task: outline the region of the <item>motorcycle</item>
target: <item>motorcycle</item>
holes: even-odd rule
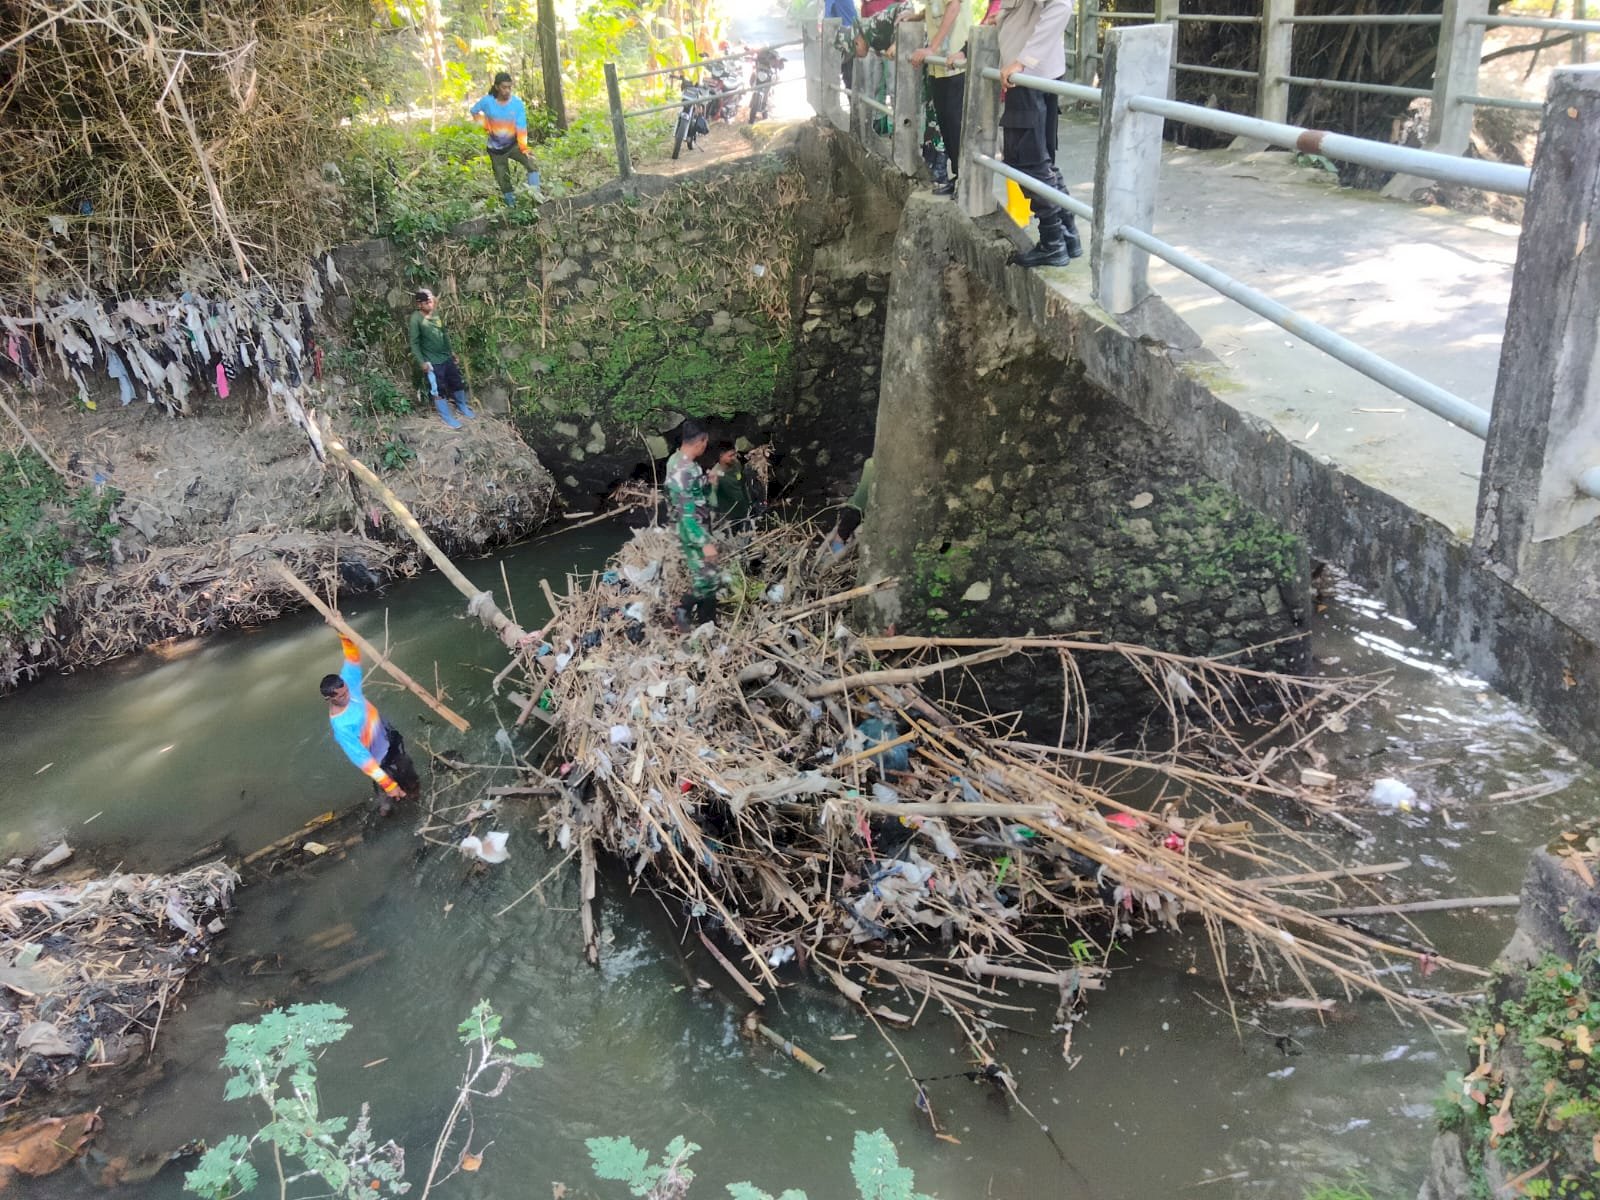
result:
[[[724,94],[737,90],[741,78],[733,63],[719,62],[709,65],[703,84],[709,89],[711,96],[707,104],[707,119],[731,122],[736,118],[737,99]]]
[[[756,53],[749,82],[751,92],[749,104],[748,123],[753,124],[769,115],[771,91],[786,61],[772,48],[764,48]]]
[[[677,118],[671,158],[675,160],[679,158],[680,151],[685,144],[693,151],[697,137],[710,132],[706,114],[708,101],[711,95],[710,89],[698,84],[690,83],[685,76],[673,76],[679,84],[683,106]]]

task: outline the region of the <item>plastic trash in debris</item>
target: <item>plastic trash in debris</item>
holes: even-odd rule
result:
[[[630,621],[643,622],[647,618],[649,610],[647,604],[643,601],[636,601],[626,606],[623,610],[624,617]]]
[[[1141,829],[1144,823],[1141,818],[1131,813],[1118,811],[1105,815],[1107,823],[1131,830]]]
[[[961,857],[961,853],[942,821],[937,818],[923,819],[917,829],[931,840],[939,853],[949,860],[954,861]]]
[[[981,803],[983,799],[981,795],[971,783],[962,777],[953,775],[949,778],[959,786],[963,800],[970,803]]]
[[[630,565],[625,565],[620,569],[630,585],[641,590],[658,578],[661,570],[661,564],[659,560],[653,560],[643,567],[637,567]]]
[[[65,1040],[57,1027],[48,1021],[36,1020],[24,1027],[17,1036],[16,1046],[19,1051],[36,1054],[45,1057],[73,1056],[77,1053],[76,1048]]]
[[[898,794],[894,789],[883,783],[873,783],[871,790],[874,800],[884,804],[897,804],[901,801]]]
[[[486,863],[497,864],[506,861],[508,857],[506,843],[509,837],[509,832],[495,831],[487,834],[481,839],[474,835],[466,836],[459,844],[459,849],[464,856],[471,857]]]
[[[766,599],[773,604],[782,604],[786,596],[786,589],[782,583],[777,583],[768,588],[765,594]]]
[[[616,569],[607,569],[602,572],[600,578],[602,583],[615,585],[620,582],[621,576]]]
[[[785,945],[774,950],[768,959],[769,966],[776,968],[794,959],[796,955],[793,945]]]
[[[1416,806],[1417,794],[1413,788],[1390,776],[1376,780],[1367,796],[1367,801],[1376,808],[1409,812]]]
[[[34,862],[29,869],[32,873],[48,870],[60,865],[72,857],[73,851],[69,844],[63,841]]]
[[[494,739],[498,747],[506,754],[515,755],[516,751],[510,736],[503,727],[495,731]]]
[[[630,727],[624,724],[617,724],[610,727],[609,738],[612,744],[619,745],[627,745],[632,743],[634,736]]]
[[[859,724],[858,730],[863,740],[863,747],[869,750],[876,746],[893,741],[901,735],[896,722],[875,717],[870,717]],[[903,744],[889,749],[875,757],[881,770],[888,772],[904,772],[910,769],[910,744]]]
[[[542,710],[549,711],[553,708],[555,699],[553,691],[547,688],[541,694],[537,703],[537,707]]]

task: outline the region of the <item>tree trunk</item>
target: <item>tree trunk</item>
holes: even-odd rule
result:
[[[554,0],[538,0],[538,14],[537,27],[540,46],[545,105],[552,116],[558,129],[565,131],[567,126],[562,84],[558,34],[554,10]]]

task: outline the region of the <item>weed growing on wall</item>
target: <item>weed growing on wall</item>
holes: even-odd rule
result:
[[[1596,933],[1586,935],[1577,962],[1567,962],[1548,954],[1512,982],[1517,993],[1482,1018],[1473,1033],[1479,1064],[1469,1072],[1452,1072],[1440,1103],[1441,1124],[1462,1134],[1468,1162],[1480,1184],[1487,1189],[1483,1167],[1486,1151],[1493,1149],[1508,1176],[1522,1177],[1521,1195],[1566,1200],[1600,1200],[1600,1056],[1600,953],[1596,949]]]
[[[71,487],[31,449],[8,453],[0,462],[0,639],[26,643],[55,632],[52,615],[74,566],[68,556],[72,545],[84,546],[92,555],[104,555],[117,527],[110,514],[121,493],[111,488]]]

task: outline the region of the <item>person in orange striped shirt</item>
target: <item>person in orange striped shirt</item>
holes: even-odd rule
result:
[[[473,105],[468,112],[485,131],[487,151],[498,187],[507,206],[515,205],[515,197],[509,162],[514,159],[527,170],[526,185],[535,203],[544,204],[540,173],[528,153],[528,122],[526,106],[522,98],[513,96],[513,82],[510,73],[500,72],[495,77],[491,91]]]
[[[399,733],[380,716],[375,706],[363,696],[359,647],[340,635],[345,661],[339,673],[326,675],[321,681],[320,690],[329,707],[329,719],[335,741],[352,763],[372,780],[382,815],[389,815],[395,801],[417,793],[420,789],[420,780]]]

